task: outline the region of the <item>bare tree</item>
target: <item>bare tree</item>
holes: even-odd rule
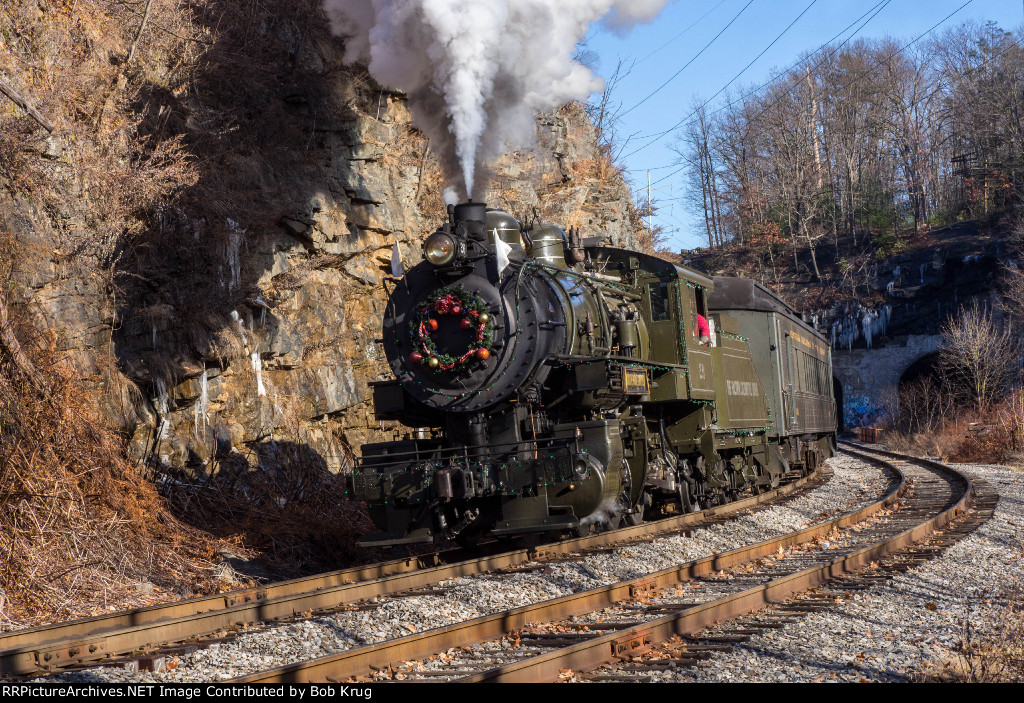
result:
[[[676,149],[688,169],[688,205],[703,221],[710,246],[757,241],[758,233],[778,227],[777,239],[785,240],[794,270],[806,262],[812,274],[827,278],[832,272],[822,267],[818,250],[827,236],[837,251],[834,261],[884,257],[900,250],[909,229],[917,232],[924,223],[955,221],[966,212],[987,213],[1024,196],[1024,50],[1020,35],[1004,32],[996,26],[967,23],[926,45],[904,46],[893,40],[862,40],[821,49],[760,88],[740,96],[714,112],[697,109]]]
[[[1007,325],[1000,329],[989,309],[973,301],[970,307],[961,308],[959,315],[947,321],[942,330],[943,347],[940,353],[940,364],[952,390],[961,395],[983,412],[1004,395],[1012,381],[1019,376],[1020,343]]]
[[[706,108],[699,99],[695,99],[694,119],[689,123],[681,141],[674,149],[687,167],[689,182],[688,186],[691,202],[690,209],[703,217],[705,223],[709,249],[723,245],[725,241],[720,219],[719,190],[714,156],[709,143],[712,127],[708,119]]]
[[[926,375],[912,381],[882,390],[880,404],[892,419],[893,428],[910,434],[934,432],[940,425],[943,419],[951,415],[954,405],[952,397],[941,381],[930,376]]]
[[[619,160],[623,151],[630,141],[633,135],[623,139],[618,135],[617,126],[622,106],[614,97],[616,89],[622,81],[628,77],[635,62],[628,63],[620,58],[615,70],[606,80],[604,90],[599,94],[595,94],[585,106],[586,113],[594,127],[602,159],[602,169],[601,178],[605,178],[604,168],[620,169]]]

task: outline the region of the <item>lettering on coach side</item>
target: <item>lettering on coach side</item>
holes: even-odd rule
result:
[[[727,380],[726,383],[728,395],[757,397],[761,395],[759,385],[757,382],[743,381]]]
[[[826,349],[822,346],[814,341],[807,338],[792,330],[789,334],[791,338],[822,356],[826,354]]]

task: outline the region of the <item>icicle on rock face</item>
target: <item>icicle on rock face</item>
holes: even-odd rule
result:
[[[207,414],[209,402],[208,395],[208,373],[205,366],[200,379],[200,398],[196,403],[194,413],[195,428],[197,435],[201,430],[205,430],[207,426]]]
[[[256,350],[251,353],[251,364],[256,377],[257,385],[257,392],[258,396],[265,396],[267,395],[262,376],[262,362],[260,354],[258,350]]]
[[[432,150],[438,154],[450,183],[455,184],[469,197],[485,188],[490,178],[485,167],[508,148],[523,148],[532,144],[535,135],[534,114],[586,96],[601,88],[601,80],[572,57],[590,24],[602,19],[614,30],[626,30],[634,24],[653,20],[669,0],[398,0],[325,0],[324,5],[336,33],[346,38],[346,62],[365,61],[376,81],[407,93],[414,122],[430,137]]]
[[[229,290],[236,290],[241,284],[241,264],[239,254],[244,231],[232,220],[228,218],[227,222],[229,233],[229,237],[226,249],[226,256],[230,270]]]
[[[232,310],[230,314],[231,319],[237,324],[242,341],[244,346],[248,347],[248,338],[246,334],[245,325],[237,310]]]
[[[876,317],[874,313],[870,311],[863,311],[861,318],[861,326],[867,349],[871,349],[874,329],[874,321]]]
[[[161,378],[156,378],[157,396],[156,402],[158,415],[160,418],[157,434],[158,439],[165,439],[168,437],[170,424],[168,419],[169,411],[169,399],[165,381]]]

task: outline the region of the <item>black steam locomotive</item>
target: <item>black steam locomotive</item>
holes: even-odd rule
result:
[[[392,284],[383,323],[383,346],[395,379],[373,384],[375,410],[380,419],[396,420],[412,429],[403,440],[364,445],[352,477],[351,498],[366,501],[379,532],[364,536],[361,545],[424,543],[441,534],[462,541],[528,533],[580,533],[638,523],[650,512],[689,512],[730,501],[743,492],[776,486],[785,473],[812,470],[834,451],[835,418],[829,344],[788,305],[764,288],[746,279],[715,279],[642,253],[610,248],[550,224],[523,225],[508,213],[471,202],[449,207],[449,220],[423,242],[425,260]]]

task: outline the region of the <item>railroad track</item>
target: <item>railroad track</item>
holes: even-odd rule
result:
[[[999,499],[997,494],[985,481],[974,479],[971,484],[972,494],[970,509],[959,513],[950,521],[922,539],[879,559],[863,569],[841,574],[819,587],[802,592],[759,611],[691,633],[676,634],[663,644],[625,660],[607,662],[597,669],[565,677],[573,681],[647,682],[671,680],[683,670],[696,666],[720,653],[751,647],[757,652],[757,646],[747,644],[758,635],[796,623],[813,614],[826,614],[840,609],[840,604],[852,598],[855,593],[868,590],[942,555],[944,551],[972,533],[992,517]],[[869,452],[895,459],[902,465],[909,461],[907,456],[871,448]],[[936,463],[923,460],[925,467]]]
[[[737,513],[785,499],[827,480],[828,471],[808,477],[794,477],[778,489],[696,513],[670,517],[633,527],[535,546],[508,550],[506,545],[485,545],[484,550],[498,550],[481,555],[461,548],[378,563],[257,587],[8,633],[0,634],[0,676],[9,678],[51,673],[71,668],[102,665],[159,667],[164,655],[192,651],[207,644],[201,639],[236,631],[239,627],[294,618],[374,598],[422,589],[449,578],[513,569],[528,562],[542,562],[572,553],[591,552],[726,521]]]
[[[827,605],[827,596],[794,597],[822,584],[847,579],[841,586],[845,591],[932,557],[976,527],[990,512],[996,497],[983,485],[980,509],[966,513],[976,488],[967,477],[936,462],[903,459],[887,466],[902,477],[897,486],[882,499],[858,511],[773,540],[669,568],[639,578],[335,654],[234,679],[236,683],[399,680],[411,681],[510,682],[556,681],[567,672],[590,671],[590,680],[644,680],[643,672],[690,665],[750,638],[753,628],[780,628],[794,617]],[[659,644],[679,636],[692,639],[673,642],[674,654],[651,664],[640,657]],[[744,624],[693,637],[709,626],[745,616]],[[922,546],[912,546],[956,521],[955,525]],[[856,572],[886,559],[880,569],[850,577]],[[620,662],[605,672],[593,671],[607,661]],[[775,611],[748,616],[772,605]]]

